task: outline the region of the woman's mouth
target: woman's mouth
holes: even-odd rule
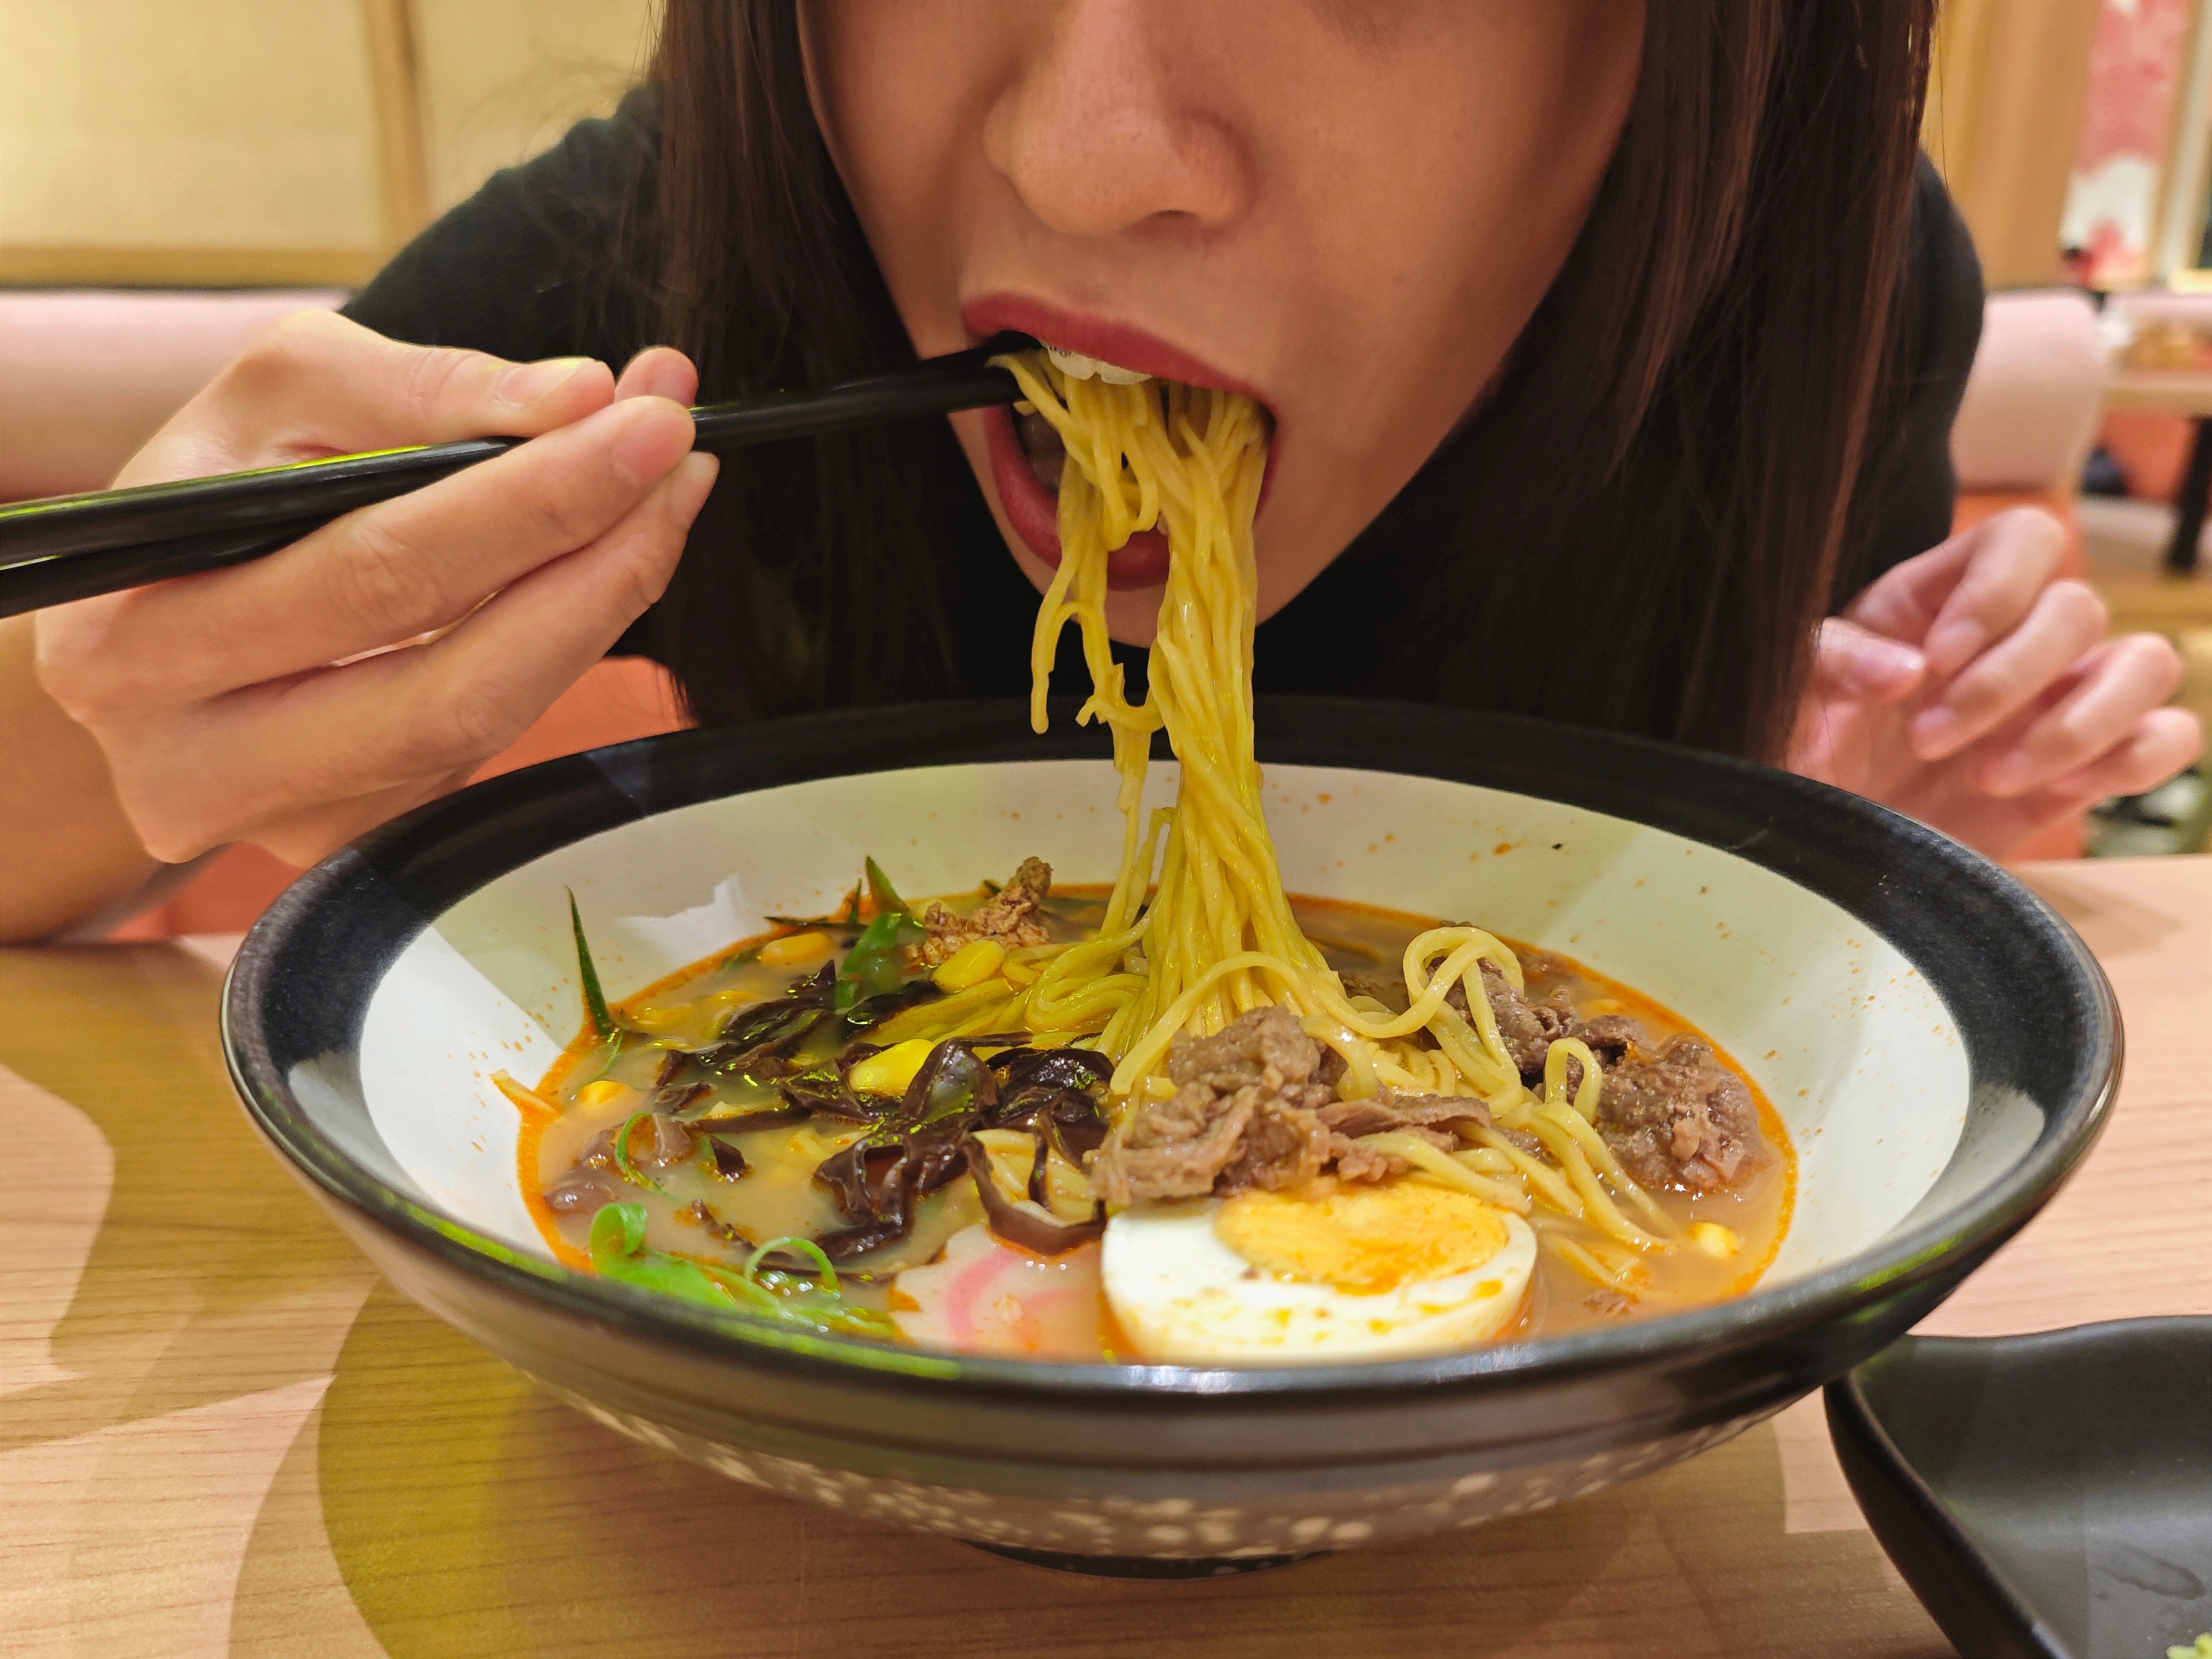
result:
[[[975,342],[1006,330],[1024,333],[1047,344],[1063,370],[1084,378],[1085,370],[1115,382],[1156,378],[1239,392],[1267,408],[1257,392],[1149,332],[1058,307],[1026,295],[1000,293],[980,297],[963,306],[963,321]],[[1000,407],[982,411],[993,483],[1009,525],[1044,564],[1056,567],[1062,555],[1057,526],[1059,488],[1066,457],[1057,433],[1043,417]],[[1163,529],[1139,532],[1107,557],[1107,586],[1115,591],[1161,586],[1168,578],[1169,550]],[[1272,468],[1261,489],[1263,505],[1273,481]]]
[[[1057,432],[1042,415],[1000,406],[983,411],[993,478],[1000,501],[1013,529],[1047,566],[1057,567],[1062,555],[1058,529],[1058,497],[1066,453]],[[1163,586],[1168,574],[1169,550],[1164,531],[1157,527],[1135,532],[1107,558],[1107,585],[1110,590],[1127,590]]]

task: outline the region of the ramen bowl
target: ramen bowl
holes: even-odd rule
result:
[[[827,910],[873,854],[914,894],[963,890],[1035,854],[1070,882],[1109,878],[1121,844],[1102,739],[1062,719],[1038,739],[1014,703],[941,704],[676,735],[567,758],[473,787],[386,827],[312,870],[271,908],[239,955],[225,996],[225,1040],[235,1081],[257,1128],[400,1291],[612,1429],[738,1479],[854,1513],[1045,1559],[1108,1570],[1206,1573],[1455,1528],[1554,1504],[1708,1448],[1850,1370],[1918,1321],[2049,1199],[2094,1142],[2117,1085],[2121,1036],[2110,988],[2075,936],[2025,888],[1955,842],[1856,798],[1757,766],[1616,737],[1474,714],[1301,698],[1260,706],[1268,809],[1289,891],[1476,921],[1504,936],[1567,953],[1656,999],[1727,1047],[1776,1105],[1796,1153],[1796,1206],[1777,1260],[1750,1294],[1688,1312],[1412,1360],[1277,1369],[1086,1364],[959,1355],[808,1334],[649,1294],[557,1263],[524,1207],[517,1173],[518,1117],[489,1075],[539,1076],[582,1024],[566,894],[581,902],[608,994],[619,998],[786,915]]]

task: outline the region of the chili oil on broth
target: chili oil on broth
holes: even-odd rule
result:
[[[1732,1187],[1715,1193],[1646,1187],[1683,1241],[1644,1256],[1627,1288],[1594,1283],[1553,1248],[1540,1248],[1522,1306],[1493,1341],[1560,1335],[1715,1303],[1749,1291],[1777,1255],[1789,1224],[1796,1186],[1795,1156],[1782,1121],[1751,1073],[1711,1039],[1651,998],[1571,958],[1507,941],[1523,963],[1531,999],[1565,990],[1582,1018],[1622,1013],[1640,1022],[1656,1045],[1680,1033],[1701,1040],[1752,1094],[1769,1158]],[[639,1031],[613,1059],[588,1021],[534,1090],[558,1115],[525,1111],[518,1146],[518,1175],[528,1210],[557,1260],[589,1271],[590,1217],[557,1215],[544,1198],[594,1139],[632,1119],[651,1097],[659,1066],[671,1048],[703,1045],[732,1010],[777,998],[845,954],[834,935],[817,954],[805,941],[817,928],[783,925],[670,974],[613,1006],[618,1019]],[[743,1155],[744,1174],[723,1181],[700,1158],[655,1174],[662,1189],[624,1194],[647,1210],[646,1246],[672,1255],[735,1268],[757,1243],[786,1237],[820,1238],[851,1225],[815,1172],[826,1158],[868,1134],[864,1125],[807,1120],[716,1134]],[[914,1305],[894,1282],[900,1272],[943,1260],[949,1243],[981,1235],[987,1215],[972,1179],[964,1175],[920,1200],[909,1235],[837,1267],[843,1295],[856,1306],[884,1312]],[[1376,907],[1293,896],[1291,907],[1305,935],[1337,971],[1394,970],[1412,939],[1438,922]],[[1097,1306],[1072,1322],[1062,1310],[1061,1340],[1043,1348],[1048,1357],[1138,1361],[1140,1356],[1116,1324],[1097,1284],[1094,1245],[1082,1281]],[[1055,945],[1089,938],[1105,909],[1109,887],[1055,885],[1043,911]],[[717,1082],[713,1107],[769,1112],[784,1104],[774,1088]],[[1556,1235],[1590,1240],[1595,1230],[1536,1206],[1527,1217],[1542,1246]],[[991,1150],[1004,1185],[1018,1191],[1028,1160],[994,1143]],[[1735,1247],[1717,1255],[1689,1243],[1694,1229],[1723,1227]],[[957,914],[969,915],[988,897],[983,891],[939,900]],[[1052,1194],[1060,1214],[1069,1211],[1060,1158],[1054,1154]],[[720,1238],[688,1207],[700,1201],[737,1237]],[[805,952],[799,961],[762,962],[763,950]],[[825,1060],[846,1040],[842,1036],[820,1045]],[[1040,1269],[1069,1263],[1033,1257]]]

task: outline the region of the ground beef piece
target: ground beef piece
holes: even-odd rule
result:
[[[1649,1037],[1641,1024],[1629,1016],[1613,1014],[1578,1023],[1566,1034],[1583,1042],[1592,1050],[1602,1070],[1609,1070],[1620,1064],[1631,1050],[1648,1046]]]
[[[969,917],[957,916],[941,903],[933,903],[921,920],[927,936],[908,951],[911,961],[921,967],[938,966],[969,944],[983,939],[994,939],[1009,950],[1047,944],[1050,938],[1038,909],[1051,887],[1052,871],[1043,860],[1030,857],[1022,862],[1009,882]]]
[[[1485,958],[1479,966],[1486,997],[1492,1006],[1509,1057],[1528,1083],[1540,1079],[1552,1041],[1571,1033],[1577,1017],[1565,989],[1555,989],[1545,1001],[1536,1003],[1512,986],[1493,963]],[[1446,1002],[1472,1022],[1462,985],[1455,985]]]
[[[1095,1189],[1115,1206],[1260,1188],[1273,1189],[1297,1185],[1318,1175],[1331,1151],[1331,1133],[1317,1114],[1333,1097],[1333,1085],[1322,1080],[1324,1049],[1302,1030],[1295,1013],[1279,1006],[1249,1012],[1212,1038],[1176,1037],[1170,1048],[1167,1070],[1178,1091],[1166,1101],[1141,1101],[1101,1147],[1091,1170]]]
[[[1706,1045],[1687,1034],[1676,1034],[1653,1054],[1638,1049],[1607,1072],[1595,1126],[1631,1176],[1646,1188],[1671,1188],[1702,1192],[1723,1189],[1767,1161],[1753,1102],[1744,1082],[1720,1064]]]
[[[1596,1059],[1601,1074],[1610,1074],[1632,1053],[1648,1048],[1650,1038],[1640,1023],[1625,1015],[1606,1015],[1588,1022],[1577,1022],[1554,1042],[1569,1038],[1583,1042]],[[1579,1060],[1571,1056],[1566,1060],[1563,1079],[1565,1091],[1569,1099],[1577,1097],[1582,1086],[1582,1068]],[[1533,1087],[1540,1082],[1540,1078],[1528,1079]]]
[[[1347,997],[1367,997],[1381,1003],[1395,1013],[1403,1013],[1409,1005],[1407,988],[1401,975],[1395,973],[1353,969],[1339,971],[1340,981]]]

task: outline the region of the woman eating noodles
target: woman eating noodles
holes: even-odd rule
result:
[[[1779,0],[669,0],[651,75],[611,119],[589,123],[433,225],[345,310],[287,322],[236,360],[124,469],[123,485],[494,433],[532,441],[415,495],[358,511],[263,562],[0,623],[0,752],[33,837],[0,871],[0,937],[40,938],[118,902],[167,865],[240,841],[301,863],[459,783],[605,654],[643,653],[667,667],[700,721],[1025,689],[1036,597],[1057,561],[1058,439],[1042,420],[999,409],[714,459],[692,453],[684,404],[870,374],[1013,330],[1120,371],[1247,393],[1273,422],[1257,543],[1257,686],[1504,709],[1757,757],[1856,789],[1996,855],[2100,798],[2152,786],[2198,752],[2171,647],[2148,635],[2110,640],[2090,589],[2055,577],[2063,536],[2046,515],[2014,512],[1952,539],[1948,430],[1977,343],[1982,293],[1971,243],[1917,143],[1934,0],[1803,7]],[[1107,618],[1124,646],[1151,639],[1164,578],[1164,543],[1139,535],[1112,556]]]

